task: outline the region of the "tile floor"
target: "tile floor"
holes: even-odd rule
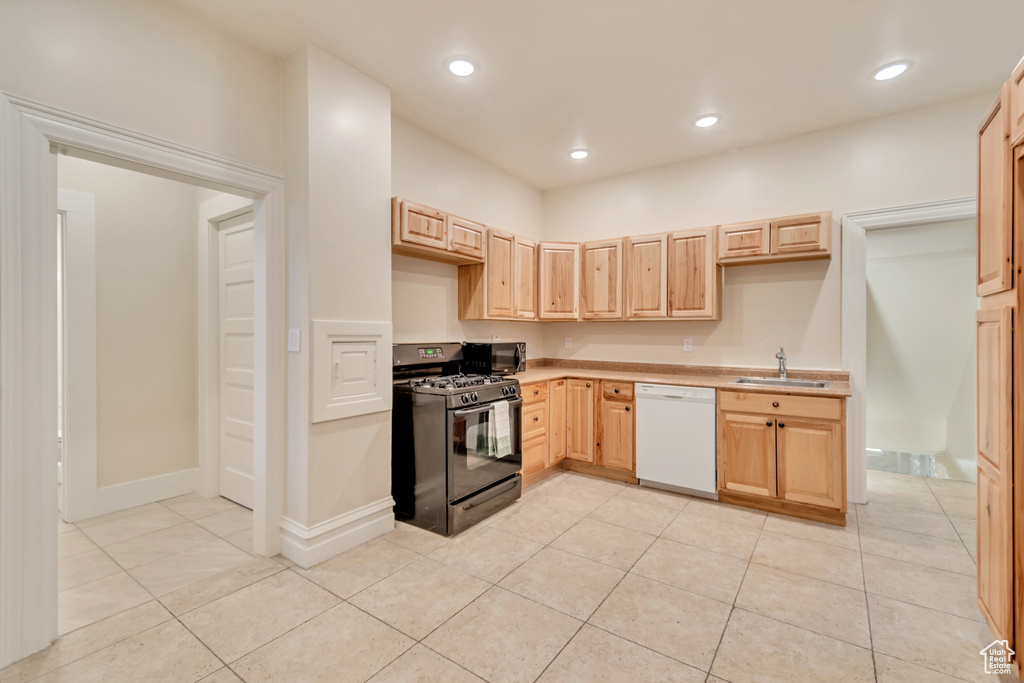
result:
[[[974,485],[869,471],[869,504],[851,507],[847,528],[837,528],[568,473],[557,474],[529,490],[520,502],[451,541],[407,525],[305,571],[285,560],[252,557],[250,515],[230,502],[186,496],[61,528],[60,638],[53,646],[0,672],[2,681],[416,681],[787,681],[986,681],[979,650],[992,640],[975,604]]]

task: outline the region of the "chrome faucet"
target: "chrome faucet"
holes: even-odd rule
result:
[[[780,351],[775,356],[779,361],[779,379],[786,379],[787,375],[787,367],[786,369],[787,358],[783,347],[780,347]]]

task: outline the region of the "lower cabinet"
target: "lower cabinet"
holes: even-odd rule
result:
[[[596,448],[597,464],[602,467],[635,472],[635,414],[633,404],[633,385],[629,384],[603,381],[602,386]]]
[[[587,463],[595,463],[595,392],[596,381],[579,379],[567,379],[567,447],[566,458]]]
[[[523,400],[522,417],[522,475],[527,478],[557,464],[565,458],[566,444],[566,379],[522,385],[521,392]]]
[[[843,399],[720,391],[718,423],[718,489],[723,500],[844,524],[844,517],[833,513],[846,513],[845,436]]]
[[[567,410],[567,379],[551,380],[548,387],[548,448],[546,456],[546,466],[553,466],[566,458]]]

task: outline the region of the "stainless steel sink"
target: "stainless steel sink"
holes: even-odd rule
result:
[[[787,378],[739,377],[729,382],[729,384],[744,384],[764,386],[823,389],[831,389],[832,385],[832,380],[814,380]]]

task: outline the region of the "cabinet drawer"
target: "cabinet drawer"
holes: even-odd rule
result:
[[[631,401],[634,396],[634,384],[630,383],[605,381],[602,383],[603,389],[603,396],[605,399],[616,400]]]
[[[719,391],[718,400],[720,410],[768,415],[784,415],[838,421],[842,416],[842,398],[824,398],[763,393]]]
[[[545,403],[534,403],[529,405],[525,405],[522,410],[522,429],[523,441],[546,433],[547,425],[547,407]]]
[[[525,441],[522,445],[522,471],[524,475],[529,475],[544,469],[547,465],[546,448],[546,440],[542,435],[540,437]]]
[[[548,382],[541,383],[521,385],[521,393],[524,405],[546,401],[548,393]]]

